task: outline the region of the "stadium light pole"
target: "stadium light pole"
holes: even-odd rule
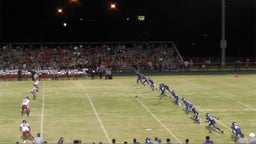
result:
[[[2,35],[3,31],[2,24],[3,20],[3,16],[4,16],[3,12],[5,12],[1,9],[3,9],[2,1],[0,1],[0,9],[1,7],[0,14],[0,22],[1,20],[0,25],[0,42],[2,42],[3,38],[3,33]]]
[[[225,34],[226,33],[225,26],[225,17],[226,13],[225,15],[226,0],[221,0],[221,39],[220,43],[221,51],[221,65],[224,66],[225,66],[226,61],[225,60],[225,51],[227,47],[227,42]]]

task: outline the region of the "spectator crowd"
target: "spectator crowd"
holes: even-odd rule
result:
[[[101,44],[46,44],[44,45],[40,44],[1,45],[0,50],[0,71],[1,79],[9,78],[8,79],[16,78],[19,73],[20,78],[25,78],[33,70],[42,75],[44,74],[51,75],[52,78],[57,77],[75,75],[80,75],[84,76],[92,71],[99,72],[108,69],[115,72],[122,72],[123,70],[136,69],[152,69],[161,71],[163,69],[171,69],[175,64],[176,59],[175,55],[175,51],[172,43],[103,43]]]
[[[140,43],[72,43],[68,44],[64,43],[34,44],[0,44],[0,80],[17,80],[26,79],[31,75],[31,71],[35,71],[40,74],[40,78],[62,79],[70,78],[85,77],[89,75],[93,77],[101,74],[106,71],[119,72],[128,71],[132,69],[139,70],[170,71],[168,70],[190,71],[193,67],[201,70],[208,71],[211,67],[215,66],[218,71],[220,71],[222,64],[220,58],[182,58],[173,42],[142,42]],[[236,58],[233,60],[227,60],[234,65],[232,70],[239,71],[243,68],[246,70],[250,70],[251,66],[256,64],[252,58]]]

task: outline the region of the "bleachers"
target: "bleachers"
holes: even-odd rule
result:
[[[207,70],[211,67],[215,67],[215,70],[220,69],[219,64],[219,58],[196,58],[192,57],[188,58],[183,58],[173,42],[114,42],[110,43],[42,43],[0,44],[0,80],[16,80],[18,68],[23,71],[22,75],[23,79],[28,79],[29,75],[29,70],[33,70],[37,71],[48,78],[48,76],[53,79],[65,79],[68,70],[72,70],[72,76],[76,76],[76,78],[82,77],[83,78],[87,76],[85,69],[88,69],[88,72],[93,70],[97,72],[100,69],[110,68],[113,72],[128,72],[134,69],[141,71],[176,71],[199,70],[204,70],[206,65]],[[242,61],[236,69],[242,70],[246,59],[250,59],[252,61],[243,69],[250,70],[255,70],[255,58],[238,58]],[[226,65],[229,66],[234,70],[236,58],[229,58]],[[184,61],[189,61],[189,68],[184,68]],[[206,60],[211,60],[211,66],[205,64]],[[81,74],[75,74],[76,72]],[[192,66],[191,60],[193,64]]]
[[[114,72],[119,72],[128,71],[132,69],[158,69],[162,64],[167,65],[171,61],[173,61],[174,55],[173,47],[172,42],[143,42],[139,43],[65,43],[29,44],[0,44],[0,47],[2,52],[0,55],[0,69],[2,70],[1,74],[4,80],[9,80],[14,78],[11,76],[6,77],[5,75],[9,75],[9,73],[16,75],[17,70],[21,68],[24,72],[23,75],[29,74],[25,71],[34,70],[39,72],[47,70],[51,72],[50,77],[56,79],[61,71],[66,71],[68,70],[81,72],[85,69],[89,69],[97,71],[100,67],[104,69],[109,68]],[[54,74],[51,73],[54,71]]]

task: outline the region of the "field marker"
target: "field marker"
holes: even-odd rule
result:
[[[178,140],[178,143],[182,143],[183,142],[176,137],[176,136],[168,127],[164,125],[161,121],[155,114],[151,112],[149,108],[141,101],[138,99],[136,99],[141,105],[154,119],[166,130],[176,139],[177,142]],[[134,97],[135,94],[134,94],[130,92],[126,89],[125,90],[130,96]],[[111,81],[114,82],[117,87],[124,89],[125,88],[120,87],[121,84],[119,83],[115,83],[117,82]]]
[[[108,141],[108,143],[111,143],[110,137],[109,136],[100,118],[97,112],[91,99],[87,92],[85,91],[84,87],[82,87],[81,83],[79,80],[79,84],[80,88],[84,91],[83,92],[86,96],[89,101],[90,104],[94,112],[94,114],[95,114],[100,125]]]

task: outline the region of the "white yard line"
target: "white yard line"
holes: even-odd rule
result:
[[[166,130],[173,136],[178,143],[182,143],[183,142],[179,139],[177,137],[167,126],[163,124],[159,118],[153,113],[152,113],[148,107],[141,101],[138,99],[136,99],[140,104],[153,118]],[[125,88],[119,87],[123,84],[119,83],[114,82],[116,81],[111,81],[111,83],[115,83],[115,87],[116,86],[125,90],[130,96],[134,97],[136,94],[134,94],[129,91]]]
[[[245,107],[250,110],[256,111],[256,109],[253,108],[239,101],[238,101],[235,99],[229,96],[227,96],[223,94],[221,94],[211,90],[211,89],[204,87],[201,85],[199,85],[199,87],[204,89],[210,93],[215,93],[215,94],[226,98],[231,100],[240,105]],[[216,121],[226,128],[229,129],[230,129],[230,126],[227,125],[223,123],[219,120],[216,120]],[[202,110],[197,108],[201,113],[206,114],[206,112]],[[186,82],[191,83],[191,82],[187,80]],[[193,85],[195,85],[194,82]]]
[[[244,104],[241,102],[240,102],[233,98],[219,93],[216,93],[217,92],[210,90],[212,89],[207,88],[209,89],[205,89],[209,92],[214,93],[216,94],[214,95],[219,95],[231,100],[238,104],[247,108],[251,110],[255,111],[255,109],[248,106],[249,105]],[[230,129],[230,126],[228,126],[220,121],[221,120],[216,120],[216,121],[226,128],[229,129]],[[205,112],[199,109],[199,111],[201,111],[202,113],[206,113]]]
[[[43,82],[42,94],[41,98],[42,96],[42,100],[41,113],[41,117],[40,130],[41,136],[43,139],[43,132],[44,118],[44,112],[45,98],[44,100],[45,96],[45,82]]]
[[[102,122],[97,112],[96,108],[95,108],[93,103],[90,97],[83,86],[82,86],[80,81],[79,80],[79,84],[80,88],[84,91],[83,92],[86,96],[89,101],[90,104],[94,112],[95,116],[96,116],[99,123],[108,141],[108,143],[111,143],[111,140]]]
[[[228,126],[220,121],[221,120],[214,119],[223,126],[228,129],[230,129],[230,126]],[[199,111],[205,115],[206,113],[206,112],[198,108],[197,108]],[[207,90],[209,92],[211,92],[210,89],[206,89],[207,88],[201,86],[201,85],[198,87],[201,87]],[[188,82],[187,80],[186,82]],[[224,134],[225,134],[225,133],[224,132]]]
[[[209,92],[213,93],[214,92],[216,94],[231,100],[240,105],[243,106],[248,109],[254,111],[256,111],[256,109],[249,106],[233,98],[229,96],[226,96],[226,94],[216,93],[217,92],[210,90],[212,89],[207,88],[207,90],[204,86],[203,88],[200,84],[200,87],[205,89]],[[188,82],[190,81],[185,81]]]
[[[231,97],[224,95],[221,96],[225,97],[237,103],[237,104],[241,104],[240,105],[245,107],[250,110],[255,111],[256,111],[256,109],[249,106]],[[222,95],[221,94],[218,93],[218,95]]]

